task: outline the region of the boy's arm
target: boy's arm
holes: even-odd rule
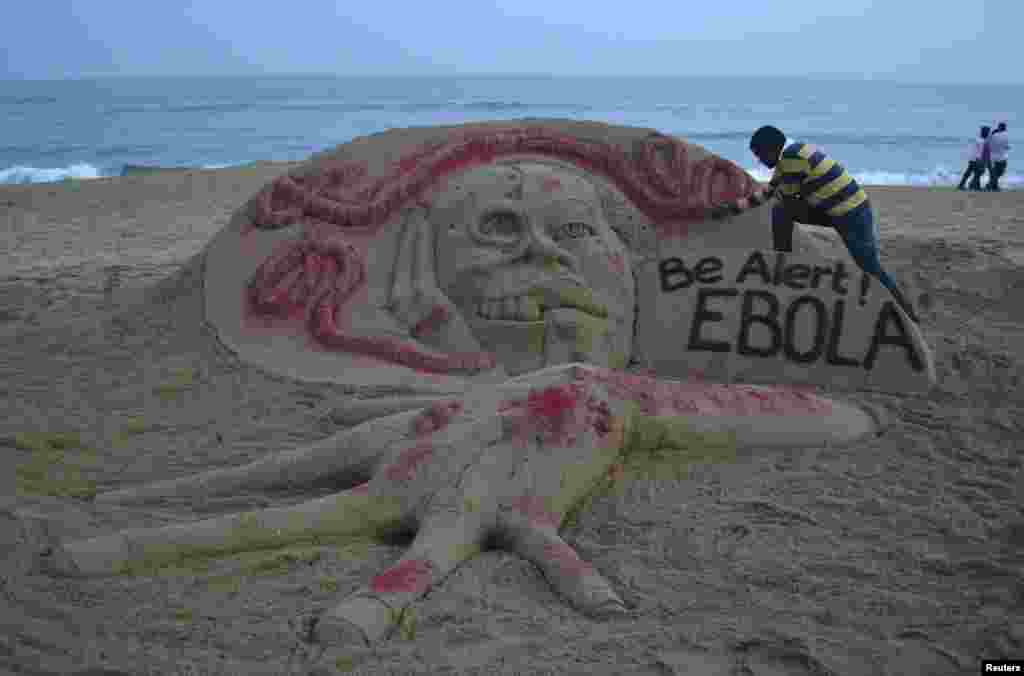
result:
[[[774,196],[783,200],[801,200],[801,184],[797,183],[783,182],[784,173],[780,163],[775,169],[769,184]]]

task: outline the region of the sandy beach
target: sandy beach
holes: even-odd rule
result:
[[[713,676],[975,674],[982,659],[1024,658],[1024,389],[1024,191],[973,194],[945,188],[866,187],[881,227],[883,264],[909,290],[936,361],[940,384],[925,396],[856,393],[853,398],[884,410],[891,423],[881,436],[850,449],[763,452],[734,464],[696,467],[687,481],[636,480],[596,499],[562,535],[614,585],[630,608],[629,617],[600,621],[583,616],[558,597],[533,565],[504,552],[485,552],[462,567],[416,607],[416,630],[373,648],[319,648],[297,640],[296,617],[323,608],[399,557],[406,542],[359,542],[296,556],[270,553],[217,561],[206,570],[154,577],[60,580],[33,571],[31,548],[48,539],[69,539],[308,499],[311,495],[257,494],[153,507],[100,507],[79,496],[245,462],[343,430],[335,411],[354,394],[339,387],[293,383],[238,362],[202,323],[201,277],[194,256],[251,194],[292,164],[261,163],[244,167],[0,187],[0,549],[0,673],[61,674],[98,666],[134,674],[698,674]]]

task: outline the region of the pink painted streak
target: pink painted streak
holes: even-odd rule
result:
[[[588,414],[587,421],[591,426],[599,438],[604,438],[609,432],[611,428],[611,411],[606,401],[591,398],[587,403],[587,408]]]
[[[749,385],[732,385],[701,382],[665,382],[651,377],[599,368],[596,378],[606,385],[613,396],[637,403],[644,415],[669,415],[673,413],[684,413],[714,416],[781,415],[789,416],[822,415],[831,412],[831,402],[811,393],[807,387],[789,386],[756,387]]]
[[[365,285],[365,267],[363,257],[355,247],[336,234],[319,227],[310,227],[302,239],[288,243],[273,254],[257,270],[248,288],[249,312],[256,315],[296,319],[308,316],[310,333],[317,342],[326,347],[372,356],[424,371],[442,373],[464,370],[475,371],[493,368],[495,364],[494,356],[486,353],[433,353],[422,350],[413,343],[388,337],[352,336],[338,327],[338,313],[358,290]],[[426,321],[432,325],[447,318],[447,310],[438,305]]]
[[[417,337],[428,331],[435,329],[449,320],[451,316],[450,310],[442,305],[435,305],[428,316],[416,324],[412,330],[412,336]]]
[[[558,190],[562,189],[562,184],[560,180],[556,177],[549,177],[544,179],[542,183],[542,191],[549,193]]]
[[[574,445],[583,416],[579,415],[582,396],[582,389],[575,383],[561,385],[554,385],[538,390],[532,390],[524,400],[508,400],[501,403],[499,413],[508,416],[513,423],[513,434],[520,444],[526,444],[538,434],[544,443],[558,445]]]
[[[402,562],[378,575],[372,581],[371,588],[376,593],[411,593],[418,594],[424,592],[429,588],[433,575],[433,564],[427,559],[411,559]]]
[[[554,385],[547,387],[540,391],[535,390],[528,393],[527,408],[531,414],[542,417],[550,421],[554,421],[559,419],[578,405],[581,395],[579,388],[571,384],[564,385]]]
[[[564,574],[574,576],[580,576],[592,574],[594,570],[592,565],[581,559],[571,546],[563,542],[545,544],[544,552],[547,559],[557,564],[559,568]]]
[[[433,454],[433,448],[428,444],[419,444],[403,451],[395,462],[387,467],[384,473],[386,478],[393,481],[410,480],[414,477],[416,469],[430,458]]]
[[[540,154],[567,160],[612,180],[648,217],[661,226],[663,235],[680,234],[685,223],[707,219],[720,202],[736,200],[754,193],[756,185],[751,177],[734,163],[712,155],[694,161],[686,144],[669,136],[654,133],[635,143],[631,153],[614,144],[578,138],[539,127],[490,128],[454,132],[446,141],[434,141],[399,159],[388,174],[374,180],[366,175],[365,168],[354,164],[335,166],[328,178],[318,173],[283,175],[262,190],[249,204],[249,216],[257,227],[276,228],[308,219],[329,222],[346,229],[357,228],[376,231],[405,205],[416,202],[425,190],[447,174],[511,154]]]
[[[620,253],[617,253],[608,255],[609,266],[617,275],[624,275],[626,271],[625,268],[624,256]]]
[[[446,427],[454,416],[463,410],[463,402],[456,400],[434,403],[413,420],[413,431],[419,436],[428,435]]]
[[[294,316],[297,308],[309,310],[319,304],[342,304],[365,282],[365,270],[362,256],[351,244],[339,240],[338,235],[322,239],[309,232],[303,239],[289,242],[271,256],[257,269],[249,286],[250,311],[256,314],[284,317]]]
[[[514,500],[511,504],[512,508],[527,518],[529,525],[536,527],[552,527],[557,529],[561,522],[561,516],[554,512],[547,510],[544,498],[533,495],[522,495]]]

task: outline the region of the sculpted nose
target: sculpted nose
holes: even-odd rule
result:
[[[554,241],[536,221],[529,221],[529,225],[526,229],[525,236],[525,249],[524,253],[526,258],[538,261],[546,267],[552,263],[558,266],[562,267],[575,274],[580,274],[580,265],[576,256],[567,251]]]

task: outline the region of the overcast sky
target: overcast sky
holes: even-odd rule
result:
[[[1024,82],[1024,73],[1014,48],[1024,26],[1024,2],[1013,0],[958,2],[951,0],[846,0],[840,4],[810,0],[712,0],[705,2],[638,0],[456,0],[420,1],[292,0],[278,3],[258,0],[27,0],[9,0],[4,6],[0,39],[0,77],[59,78],[112,74],[141,75],[280,73],[325,73],[345,75],[524,73],[579,75],[804,75],[866,77],[927,82]]]

